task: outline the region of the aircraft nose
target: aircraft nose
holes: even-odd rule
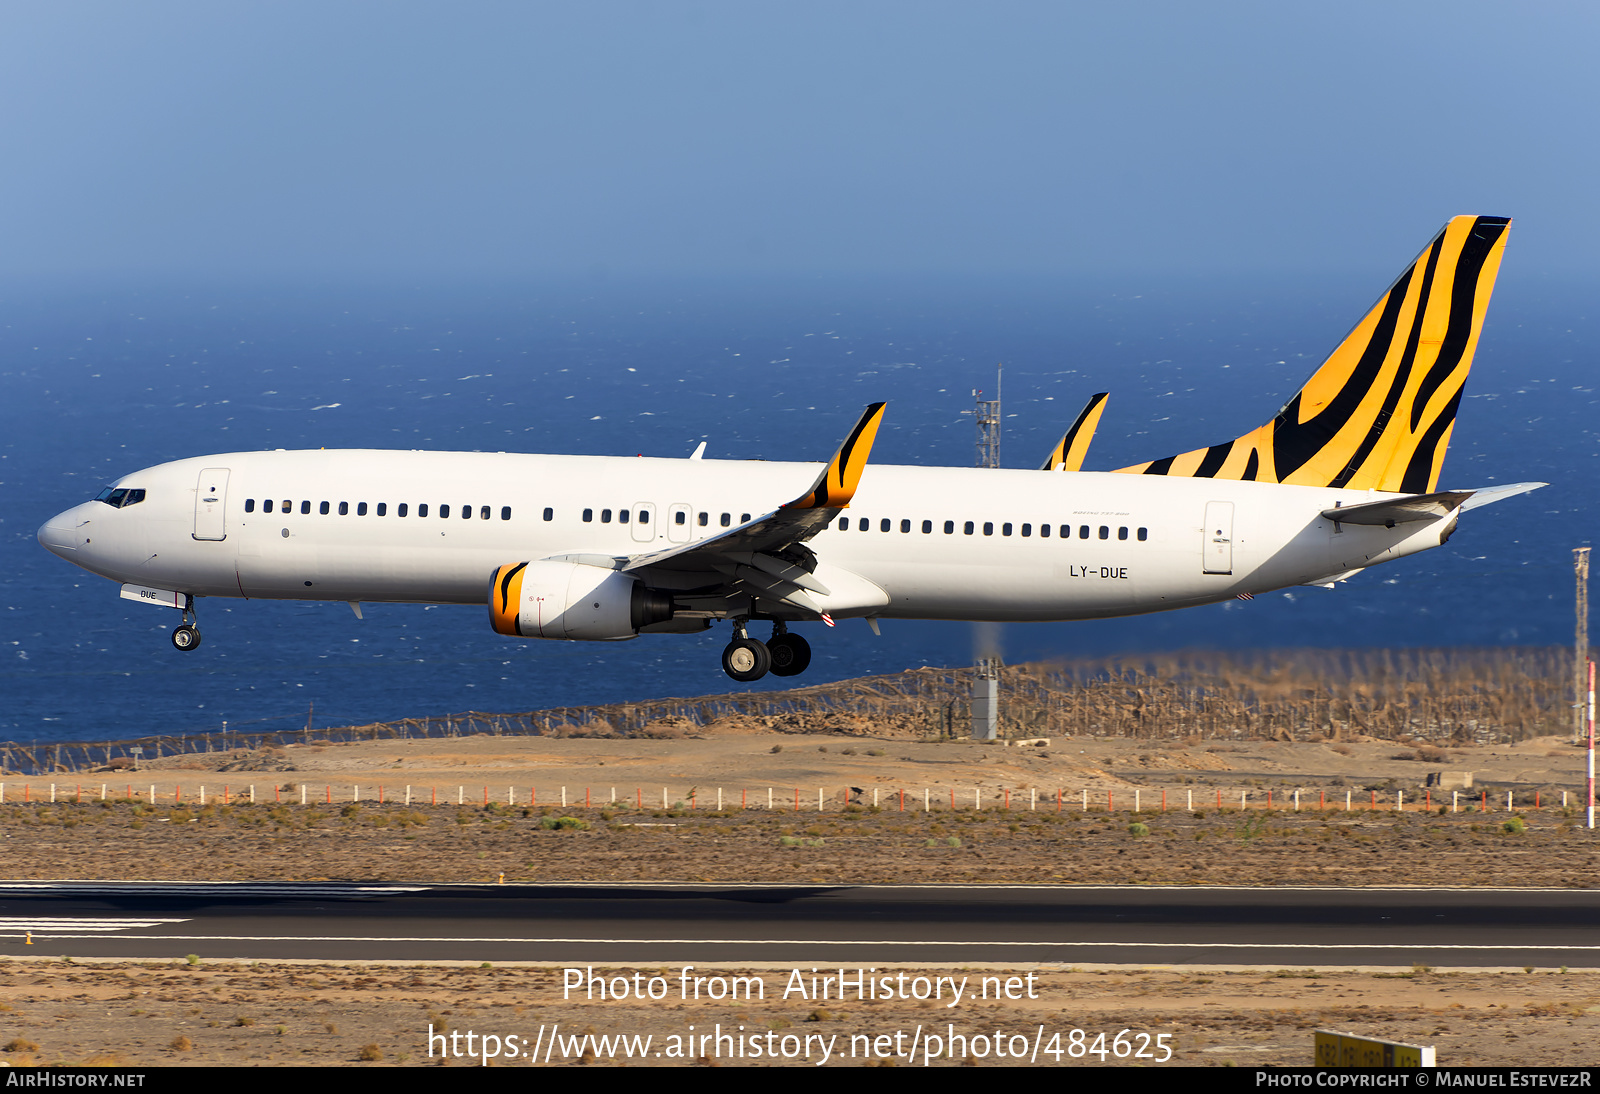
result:
[[[40,544],[48,550],[60,557],[72,560],[76,559],[79,540],[76,529],[77,523],[72,510],[54,516],[38,530],[37,537]]]

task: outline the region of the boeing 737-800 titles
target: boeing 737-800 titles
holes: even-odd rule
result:
[[[1105,399],[1098,395],[1039,471],[868,465],[885,405],[872,404],[819,475],[816,464],[553,455],[347,450],[241,452],[176,461],[130,474],[40,528],[39,542],[64,559],[123,584],[122,595],[182,612],[171,640],[180,651],[196,649],[195,602],[204,596],[309,600],[434,603],[486,605],[495,631],[527,639],[606,640],[703,630],[719,619],[733,623],[722,665],[738,681],[803,672],[811,650],[787,624],[843,617],[1041,622],[1119,616],[1211,603],[1301,584],[1332,585],[1367,567],[1443,544],[1463,512],[1544,484],[1437,492],[1437,481],[1506,240],[1507,218],[1460,216],[1447,224],[1275,418],[1239,439],[1103,474],[1078,471]],[[747,633],[756,619],[773,625],[766,642]]]

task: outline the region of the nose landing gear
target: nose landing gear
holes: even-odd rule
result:
[[[175,649],[181,652],[189,652],[198,648],[201,643],[201,635],[197,625],[197,618],[193,610],[193,597],[186,597],[186,603],[183,609],[183,623],[172,631],[171,642]]]

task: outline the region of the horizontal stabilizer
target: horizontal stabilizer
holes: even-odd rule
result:
[[[1448,491],[1380,501],[1361,505],[1331,508],[1322,511],[1322,517],[1339,523],[1392,526],[1399,523],[1440,519],[1457,510],[1466,511],[1545,487],[1547,483],[1527,482],[1476,490]]]
[[[1448,491],[1384,500],[1360,505],[1330,508],[1322,511],[1322,517],[1337,523],[1386,526],[1391,527],[1398,523],[1441,519],[1462,506],[1472,495],[1472,491]]]
[[[1534,482],[1525,482],[1496,487],[1480,489],[1472,492],[1472,497],[1462,505],[1463,511],[1475,509],[1511,497],[1520,495],[1550,485],[1546,483]]]

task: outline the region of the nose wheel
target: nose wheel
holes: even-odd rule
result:
[[[182,608],[182,623],[172,631],[171,642],[175,649],[181,652],[189,652],[198,648],[201,643],[201,635],[197,625],[197,618],[193,608],[193,597],[186,594]]]

